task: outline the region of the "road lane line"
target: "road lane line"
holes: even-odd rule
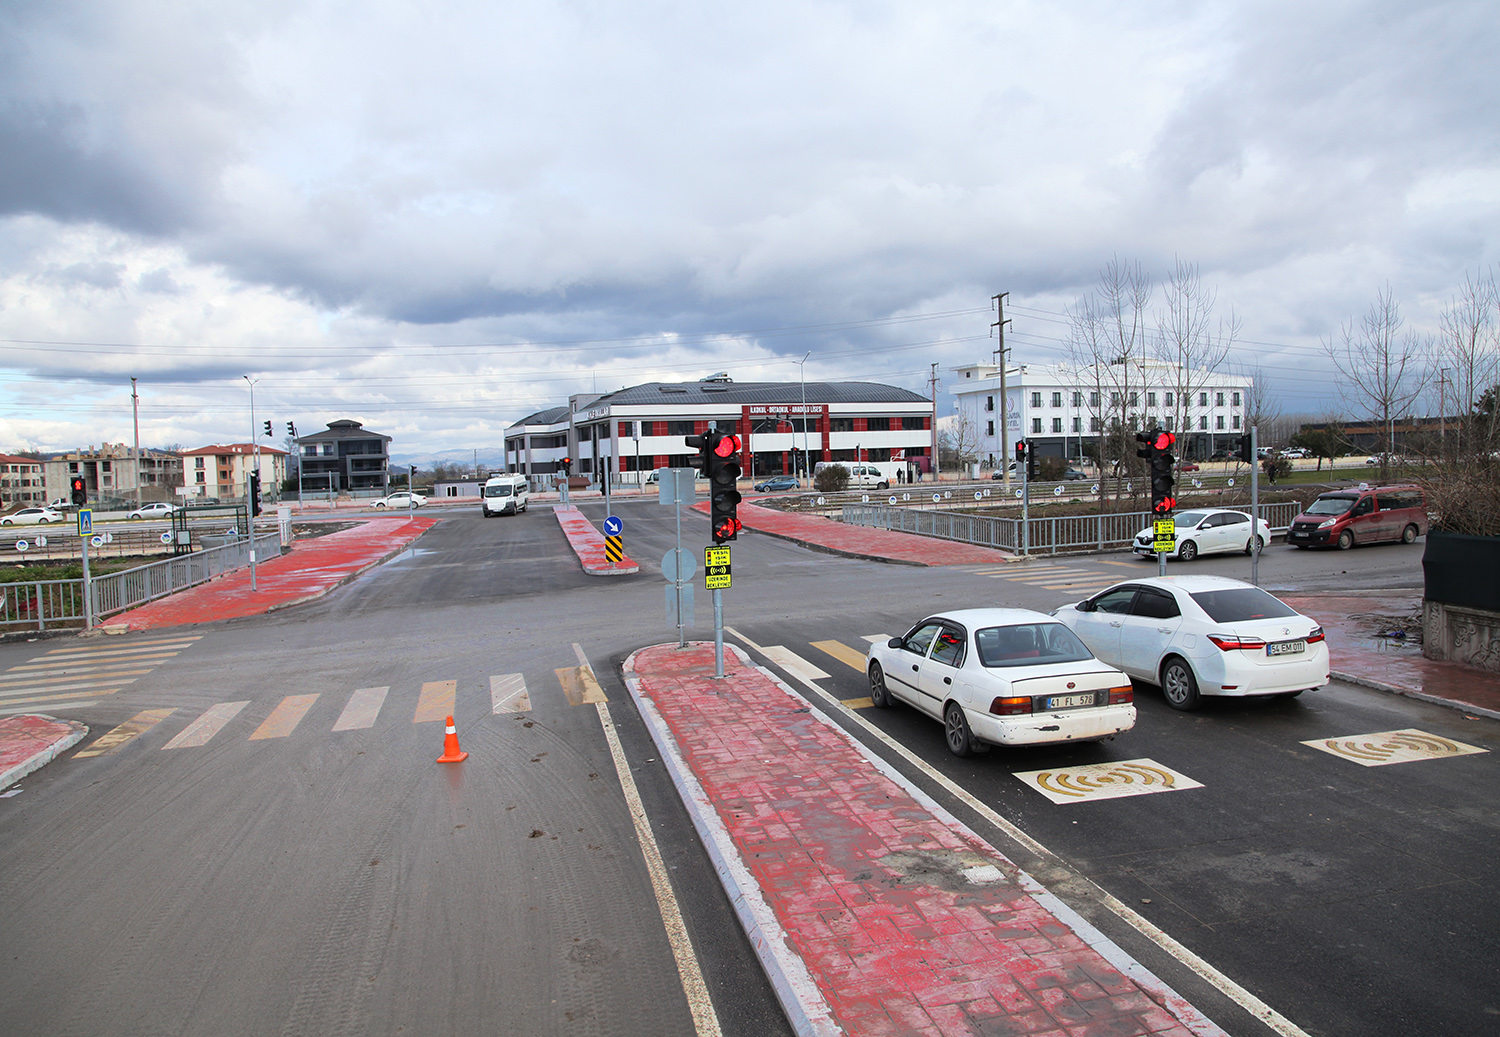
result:
[[[456,680],[426,682],[422,686],[418,704],[413,719],[413,723],[443,722],[449,716],[453,715],[456,698]]]
[[[44,670],[56,669],[62,672],[100,666],[137,665],[144,663],[159,663],[175,657],[180,653],[127,654],[123,655],[104,654],[64,658],[54,658],[44,657],[33,662],[15,665],[7,670],[8,674],[24,674]]]
[[[157,648],[169,646],[178,646],[189,647],[204,635],[181,636],[135,640],[122,644],[93,645],[80,647],[57,648],[49,651],[48,655],[74,654],[104,651],[122,651],[140,648]]]
[[[638,843],[641,849],[693,1020],[696,1037],[721,1037],[721,1028],[665,867],[664,862],[606,702],[601,700],[594,703],[631,816]],[[589,669],[586,660],[582,668]]]
[[[389,689],[387,686],[361,689],[354,691],[332,730],[337,731],[368,728],[374,725]]]
[[[891,639],[890,635],[884,634],[875,634],[873,635],[861,635],[861,639],[873,644],[882,643],[886,643]]]
[[[865,673],[866,655],[851,648],[836,640],[812,641],[811,646],[817,648],[860,673]]]
[[[315,694],[286,696],[255,731],[250,735],[248,740],[258,740],[285,737],[291,734],[315,702],[319,696]]]
[[[490,676],[492,712],[496,714],[511,712],[526,712],[532,709],[523,674],[503,674]]]
[[[54,680],[65,680],[71,678],[97,678],[123,676],[138,676],[151,673],[154,668],[117,670],[106,668],[101,671],[88,667],[80,667],[67,670],[51,671],[27,674],[14,677],[0,677],[0,687],[11,685],[19,685],[24,682],[28,685],[47,684]]]
[[[175,712],[175,708],[164,708],[144,711],[102,735],[87,748],[74,754],[75,759],[114,754],[121,748],[138,737]]]
[[[768,646],[760,650],[775,663],[807,680],[827,679],[831,676],[809,661],[804,659],[782,646]],[[731,629],[726,627],[726,631]]]
[[[218,703],[211,707],[176,736],[163,746],[163,750],[185,747],[196,747],[204,745],[210,740],[243,709],[250,704],[246,701]]]
[[[92,706],[98,704],[98,699],[91,697],[83,700],[66,702],[47,700],[46,705],[47,710],[57,710]],[[34,705],[0,709],[0,717],[33,712],[40,707]]]
[[[0,700],[0,706],[14,706],[24,703],[50,702],[84,698],[90,698],[117,693],[120,689],[120,684],[102,684],[100,685],[83,685],[78,687],[85,690],[79,690],[64,692],[58,691],[35,694],[23,697],[8,696]]]
[[[867,734],[887,747],[1010,838],[1039,858],[1052,869],[1063,872],[1073,883],[1087,885],[1095,899],[1123,921],[1265,1025],[1283,1037],[1311,1037],[1305,1031],[1083,874],[1062,858],[856,712],[846,709],[846,715]],[[807,679],[797,677],[803,684],[829,705],[843,706],[839,700]],[[774,661],[769,649],[761,647],[727,625],[725,631]],[[893,778],[906,783],[898,770],[872,752],[871,759],[882,767],[888,767]]]

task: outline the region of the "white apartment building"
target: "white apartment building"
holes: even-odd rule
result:
[[[993,468],[1001,458],[1011,459],[1016,441],[1025,440],[1039,457],[1077,458],[1083,456],[1083,446],[1116,423],[1130,431],[1158,428],[1177,433],[1179,458],[1206,458],[1216,450],[1232,448],[1232,440],[1247,431],[1245,417],[1251,383],[1250,377],[1190,369],[1171,363],[1147,361],[1127,364],[1077,366],[1012,363],[1006,367],[1003,429],[999,367],[989,362],[952,368],[957,380],[953,389],[959,421],[972,429],[970,444],[983,464]]]

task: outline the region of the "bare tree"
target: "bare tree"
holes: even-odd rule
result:
[[[1385,433],[1385,446],[1381,453],[1380,477],[1388,479],[1391,460],[1395,453],[1394,423],[1422,394],[1429,380],[1425,362],[1431,355],[1431,348],[1412,332],[1402,333],[1404,318],[1388,284],[1377,296],[1366,315],[1358,321],[1346,321],[1337,340],[1330,336],[1322,346],[1344,376],[1339,384],[1341,397],[1351,406],[1366,413],[1372,422],[1378,421]]]
[[[1440,369],[1438,409],[1440,419],[1445,420],[1450,406],[1455,407],[1461,419],[1459,428],[1455,430],[1455,455],[1460,457],[1474,452],[1483,437],[1475,427],[1474,418],[1479,400],[1500,380],[1500,294],[1493,273],[1486,277],[1466,274],[1464,283],[1442,314],[1437,363]]]
[[[1244,410],[1244,419],[1247,432],[1250,427],[1256,427],[1258,444],[1264,446],[1283,443],[1282,406],[1270,388],[1268,378],[1263,368],[1257,365],[1246,365],[1240,372],[1249,379]]]
[[[977,423],[968,411],[960,410],[951,422],[939,432],[939,445],[943,461],[953,463],[956,469],[959,465],[970,464],[977,459],[978,436]]]
[[[1203,285],[1197,265],[1177,259],[1172,273],[1163,284],[1162,308],[1158,314],[1157,333],[1151,352],[1167,369],[1163,382],[1173,388],[1172,427],[1181,434],[1187,432],[1192,397],[1212,381],[1214,374],[1228,356],[1241,329],[1241,323],[1231,308],[1227,316],[1215,316],[1216,291]]]

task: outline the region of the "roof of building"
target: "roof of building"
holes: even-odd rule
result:
[[[552,425],[566,420],[570,411],[566,404],[545,409],[524,417],[513,423],[512,427],[534,425]]]
[[[13,455],[4,454],[0,454],[0,463],[9,464],[23,464],[40,466],[44,464],[42,460]]]
[[[252,455],[256,450],[255,444],[245,443],[230,443],[232,444],[212,445],[180,451],[180,456],[228,454],[237,455]],[[285,456],[288,452],[262,444],[259,449],[262,455],[271,454]]]
[[[682,383],[649,383],[625,388],[599,397],[588,404],[590,408],[602,405],[711,404],[800,403],[804,398],[808,404],[918,403],[931,405],[930,399],[912,391],[879,383],[865,382],[807,382],[739,383],[715,381],[699,381]]]
[[[301,443],[313,441],[358,439],[363,438],[378,438],[389,442],[393,437],[363,429],[363,424],[352,419],[339,419],[329,423],[327,429],[298,437],[296,442]]]

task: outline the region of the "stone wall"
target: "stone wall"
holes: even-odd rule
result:
[[[1427,658],[1459,662],[1478,668],[1500,672],[1500,612],[1477,609],[1427,600],[1423,603],[1423,653]]]

